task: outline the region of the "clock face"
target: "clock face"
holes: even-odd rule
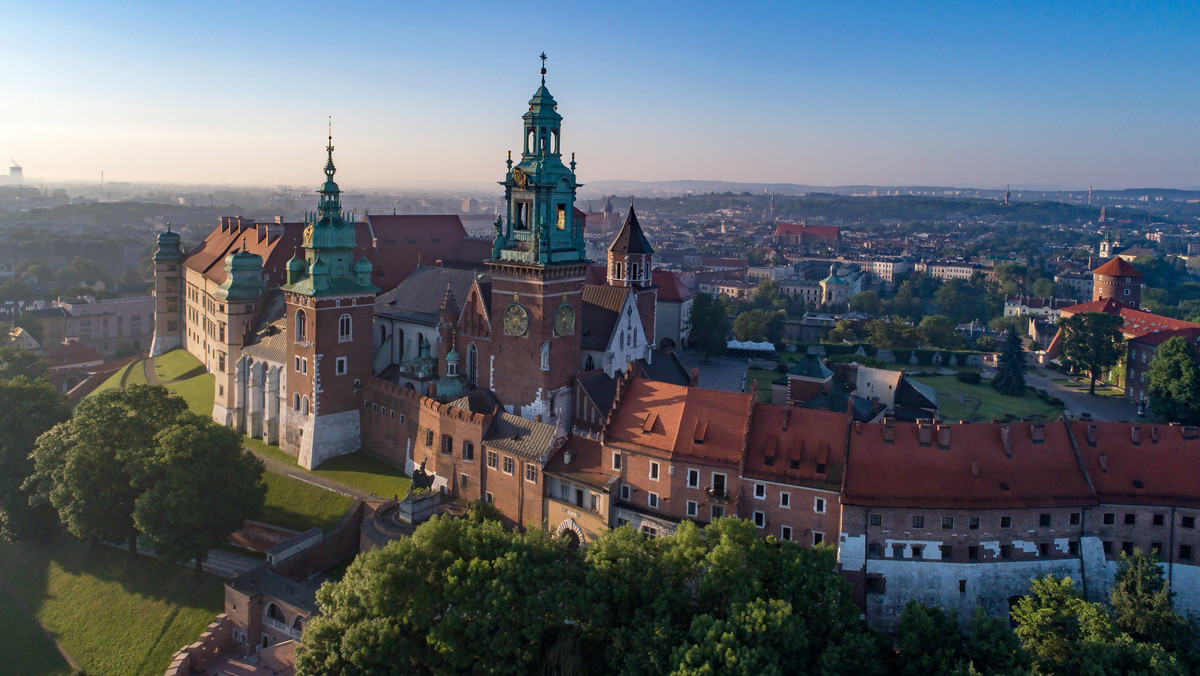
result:
[[[575,314],[573,309],[570,305],[562,304],[557,309],[554,316],[554,326],[556,334],[560,336],[570,335],[573,331],[575,322]]]
[[[513,303],[506,308],[503,314],[504,331],[507,335],[522,336],[527,332],[529,324],[528,312],[523,306],[518,303]]]

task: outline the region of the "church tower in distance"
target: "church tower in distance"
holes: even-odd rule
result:
[[[642,230],[632,203],[626,218],[620,230],[608,248],[607,257],[607,283],[613,286],[630,287],[636,295],[636,301],[648,344],[653,347],[655,343],[655,314],[658,288],[652,284],[653,250]]]
[[[351,218],[341,211],[340,191],[334,179],[332,136],[327,147],[326,181],[321,188],[317,212],[307,214],[303,240],[303,258],[295,255],[286,266],[286,283],[280,287],[285,296],[288,338],[287,387],[285,436],[280,442],[285,451],[297,456],[298,464],[310,470],[328,458],[356,451],[360,444],[359,406],[356,391],[371,373],[371,334],[374,298],[378,289],[371,283],[372,265],[363,257],[355,261],[356,230]]]
[[[499,401],[515,414],[556,423],[558,414],[569,415],[570,383],[580,364],[580,342],[578,331],[585,266],[584,219],[574,207],[577,188],[573,157],[568,168],[561,155],[561,116],[546,85],[543,53],[542,81],[523,117],[523,151],[519,162],[514,165],[510,152],[504,181],[506,217],[497,219],[497,231],[488,265],[492,273],[493,316],[500,326],[493,326],[491,364],[493,389]]]

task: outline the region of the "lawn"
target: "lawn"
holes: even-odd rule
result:
[[[167,381],[192,378],[205,372],[203,364],[183,348],[176,348],[161,355],[155,359],[156,373],[160,379]]]
[[[0,573],[19,597],[88,673],[97,676],[156,676],[163,673],[175,651],[195,640],[223,609],[222,582],[211,576],[195,577],[191,569],[144,557],[131,561],[125,550],[104,546],[90,547],[66,535],[50,543],[0,543]],[[0,655],[4,655],[4,673],[13,673],[13,659],[21,660],[27,651],[7,631],[0,643]],[[10,656],[7,651],[21,648],[21,656]],[[8,605],[0,605],[0,615],[8,615]],[[60,672],[52,670],[30,672],[54,674]]]
[[[206,373],[201,373],[180,382],[166,385],[171,392],[183,398],[187,403],[190,410],[199,415],[206,417],[212,416],[213,412],[215,379],[213,375]]]
[[[5,664],[5,672],[14,676],[65,676],[73,671],[34,621],[30,619],[7,592],[0,588],[0,636],[4,636],[0,643],[0,664]]]
[[[988,380],[976,386],[958,381],[954,376],[931,376],[914,379],[934,388],[939,393],[939,410],[946,419],[973,422],[987,422],[993,420],[1002,420],[1009,416],[1018,419],[1040,415],[1044,420],[1053,420],[1061,414],[1061,410],[1030,394],[1020,397],[1009,397],[1000,394],[990,386]],[[960,395],[964,401],[959,401]]]
[[[746,383],[747,389],[757,378],[758,384],[758,401],[766,403],[770,403],[772,395],[771,383],[783,375],[775,371],[755,368],[750,368],[747,370]]]
[[[331,458],[320,465],[317,469],[309,471],[299,467],[296,462],[296,458],[282,451],[279,447],[266,444],[259,439],[243,437],[243,445],[257,452],[290,465],[303,472],[341,483],[359,490],[371,493],[384,498],[395,496],[406,495],[411,481],[402,470],[359,451],[347,455]]]
[[[263,474],[268,487],[265,505],[255,519],[268,523],[303,532],[315,525],[329,531],[335,526],[352,502],[350,498],[288,476],[267,472]]]
[[[143,364],[143,360],[137,360],[118,370],[92,392],[87,396],[93,396],[106,390],[122,388],[128,384],[131,377],[135,377],[140,376],[141,380],[138,382],[145,383]]]

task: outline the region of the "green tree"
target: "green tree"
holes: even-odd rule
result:
[[[877,347],[886,349],[919,347],[924,341],[924,336],[919,327],[912,325],[902,317],[894,315],[888,318],[871,320],[864,326],[870,342]]]
[[[1060,329],[1063,333],[1062,340],[1062,357],[1073,368],[1087,372],[1090,376],[1089,394],[1095,395],[1095,384],[1105,371],[1117,364],[1124,352],[1124,341],[1120,330],[1124,320],[1121,316],[1095,312],[1088,312],[1074,315],[1068,318],[1060,320]]]
[[[719,300],[708,294],[700,293],[694,298],[690,316],[690,340],[699,343],[704,349],[706,358],[724,353],[730,328],[730,321],[729,316]]]
[[[755,306],[764,310],[772,309],[776,301],[780,300],[782,296],[779,282],[775,280],[767,279],[759,282],[756,288],[753,301]]]
[[[575,632],[568,619],[579,590],[566,543],[537,527],[525,533],[507,532],[499,522],[436,517],[418,527],[413,535],[357,556],[340,582],[323,585],[316,596],[322,611],[310,623],[297,656],[297,672],[308,675],[377,673],[484,674],[527,674],[540,672],[546,647],[560,642],[560,635]]]
[[[986,616],[982,610],[977,608],[967,624],[965,635],[964,655],[971,668],[981,674],[1006,674],[1011,675],[1026,674],[1029,666],[1029,657],[1005,619]]]
[[[850,298],[849,303],[850,309],[870,315],[879,315],[882,311],[882,302],[877,292],[868,290],[856,294]]]
[[[1159,346],[1151,363],[1147,379],[1151,405],[1155,414],[1168,421],[1192,425],[1200,424],[1200,360],[1191,344],[1180,335],[1169,339]]]
[[[149,488],[152,475],[150,471],[158,433],[176,421],[186,410],[186,404],[181,398],[173,396],[162,386],[133,385],[123,389],[109,390],[85,399],[78,405],[72,418],[39,437],[33,452],[34,472],[26,482],[34,504],[52,504],[69,532],[81,539],[127,541],[131,556],[136,556],[137,531],[134,519],[136,500]]]
[[[266,493],[263,462],[241,447],[241,436],[233,429],[218,425],[211,419],[185,412],[177,421],[163,429],[156,437],[156,451],[148,469],[150,487],[136,499],[133,519],[140,531],[146,535],[154,551],[173,563],[195,560],[196,574],[200,574],[208,551],[226,541],[231,533],[242,527],[244,521],[262,509]]]
[[[716,674],[735,676],[781,676],[795,672],[794,667],[807,661],[808,645],[803,616],[794,613],[791,605],[781,600],[756,599],[748,604],[734,606],[728,620],[705,614],[693,618],[687,641],[676,649],[671,674],[677,676],[705,676]]]
[[[1025,379],[1026,365],[1025,358],[1026,354],[1021,336],[1017,332],[1015,326],[1010,325],[997,362],[997,371],[992,381],[992,387],[1005,396],[1024,396],[1026,392],[1026,383]]]
[[[1054,296],[1055,286],[1053,279],[1044,277],[1040,277],[1033,282],[1030,288],[1033,296],[1040,298],[1048,298]]]
[[[0,346],[0,380],[12,379],[21,376],[31,379],[37,379],[43,377],[48,372],[48,366],[43,358],[34,353],[15,345]]]
[[[39,436],[70,416],[70,412],[63,397],[46,380],[33,380],[21,375],[11,379],[0,379],[0,447],[0,537],[7,539],[23,539],[53,534],[57,515],[44,507],[36,508],[29,503],[29,494],[21,487],[33,471],[33,463],[29,457]]]
[[[11,280],[0,284],[0,305],[7,302],[28,301],[33,299],[33,295],[31,289],[25,284],[17,280]]]
[[[900,671],[901,676],[951,675],[958,669],[962,660],[963,636],[955,614],[944,612],[941,608],[927,606],[916,601],[910,601],[902,611],[896,634],[896,646],[899,653]]]
[[[849,320],[837,320],[833,329],[831,329],[825,339],[831,342],[855,342],[861,339],[860,333],[856,326]]]
[[[963,340],[955,330],[956,325],[950,318],[944,315],[928,315],[921,320],[920,327],[928,343],[935,348],[951,350],[963,348]]]
[[[1172,609],[1172,599],[1174,595],[1165,579],[1156,553],[1145,554],[1141,549],[1134,549],[1133,554],[1122,552],[1118,561],[1116,575],[1109,596],[1117,626],[1137,641],[1158,644],[1173,653],[1189,653],[1195,649],[1188,622]]]
[[[742,313],[736,318],[733,324],[733,331],[738,340],[747,341],[761,341],[778,342],[782,336],[785,319],[785,315],[778,311],[769,311],[754,309]]]

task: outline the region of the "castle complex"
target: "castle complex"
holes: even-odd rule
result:
[[[1158,548],[1185,611],[1200,611],[1200,531],[1200,430],[1170,426],[1069,422],[945,425],[930,422],[863,424],[842,413],[759,403],[753,395],[702,389],[672,353],[655,350],[659,289],[653,250],[631,206],[600,266],[585,258],[586,215],[576,207],[576,162],[563,162],[562,122],[543,79],[522,119],[521,155],[507,160],[503,181],[505,208],[491,240],[468,238],[457,216],[355,216],[342,211],[331,138],[316,209],[296,224],[227,218],[186,255],[176,232],[160,233],[155,261],[155,355],[180,346],[199,358],[215,377],[214,419],[283,449],[307,468],[359,448],[411,472],[423,467],[436,489],[461,500],[492,502],[512,525],[543,527],[585,544],[606,529],[626,523],[649,535],[670,534],[681,520],[707,521],[725,515],[751,519],[761,534],[810,546],[830,542],[870,619],[886,627],[911,599],[964,610],[976,605],[1000,613],[1038,571],[1081,576],[1089,593],[1102,593],[1121,550]],[[1097,294],[1136,310],[1136,275],[1116,264],[1097,271]],[[832,270],[820,286],[825,302],[843,303],[848,284]]]

